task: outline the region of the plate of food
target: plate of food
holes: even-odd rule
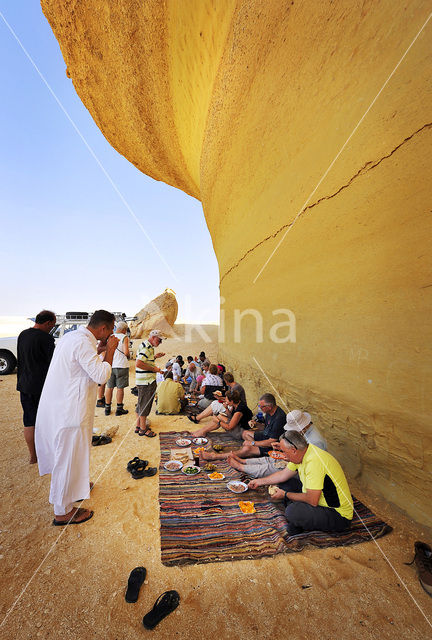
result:
[[[242,493],[247,491],[249,486],[245,483],[238,480],[232,480],[227,483],[227,488],[231,491],[235,493]]]
[[[204,467],[204,470],[208,472],[216,471],[217,470],[217,466],[215,464],[211,463],[207,463]]]
[[[193,439],[193,443],[197,445],[205,445],[208,443],[208,439],[204,437],[198,437]]]
[[[183,467],[182,472],[187,475],[195,475],[201,472],[201,468],[194,465],[188,465]]]
[[[190,440],[186,438],[180,438],[176,440],[176,444],[181,447],[186,447],[191,445],[191,440]]]
[[[243,514],[252,514],[256,513],[256,510],[254,506],[254,502],[246,501],[240,501],[238,504]]]
[[[164,464],[164,468],[168,471],[173,472],[178,471],[183,468],[183,464],[181,461],[177,460],[169,460]]]
[[[214,444],[213,447],[214,451],[219,452],[221,452],[223,449],[224,448],[222,444]]]
[[[208,477],[210,480],[214,481],[218,480],[222,480],[225,478],[224,474],[220,473],[221,472],[214,471],[214,472],[209,474]]]
[[[283,453],[279,451],[274,450],[268,452],[268,456],[276,460],[283,460],[285,459],[285,455]]]
[[[203,447],[198,447],[192,450],[194,455],[197,456],[198,456],[206,449]]]

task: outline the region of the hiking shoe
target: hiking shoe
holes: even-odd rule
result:
[[[111,413],[111,404],[105,404],[105,416],[109,416]]]
[[[100,408],[104,408],[105,406],[105,400],[102,398],[97,400],[96,407]]]
[[[128,410],[126,410],[122,407],[124,406],[117,406],[116,413],[115,411],[115,416],[119,416],[123,415],[128,414]]]
[[[416,541],[414,546],[415,550],[415,555],[413,561],[406,564],[411,564],[415,563],[420,583],[425,591],[430,595],[432,595],[432,550],[430,546],[420,541]]]

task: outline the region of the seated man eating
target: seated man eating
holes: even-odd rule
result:
[[[344,473],[338,461],[330,454],[307,442],[301,433],[291,430],[284,433],[280,438],[281,449],[289,463],[287,468],[264,478],[254,479],[249,482],[249,488],[255,489],[261,486],[283,484],[284,488],[280,488],[273,494],[272,500],[285,500],[286,506],[285,515],[288,521],[288,531],[291,536],[308,531],[339,532],[349,528],[353,515],[353,503],[350,490]],[[293,478],[298,470],[300,480]]]
[[[236,391],[229,391],[226,395],[226,401],[227,407],[230,417],[222,414],[215,415],[212,421],[191,434],[195,437],[203,437],[208,433],[221,427],[232,435],[236,440],[241,440],[245,432],[249,430],[249,422],[252,416],[251,410],[241,401],[240,394]],[[214,458],[208,458],[204,456],[206,460]],[[212,454],[215,456],[218,454]]]
[[[268,452],[272,450],[272,445],[278,442],[279,437],[283,433],[286,420],[286,414],[276,403],[275,397],[271,393],[266,393],[259,398],[258,407],[265,415],[264,429],[256,431],[249,430],[245,430],[242,435],[244,442],[243,447],[234,453],[233,452],[216,454],[211,452],[203,452],[204,459],[209,460],[224,459],[233,455],[238,458],[248,458],[260,456],[268,456]],[[250,421],[249,426],[254,426],[254,422]]]

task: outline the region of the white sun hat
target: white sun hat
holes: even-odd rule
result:
[[[298,410],[294,410],[286,414],[286,424],[284,428],[286,431],[290,430],[301,431],[311,423],[312,419],[309,413]]]

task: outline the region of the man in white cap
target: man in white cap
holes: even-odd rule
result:
[[[148,340],[144,340],[138,349],[136,359],[136,384],[138,391],[138,400],[136,410],[137,419],[135,432],[140,436],[155,437],[156,434],[146,425],[147,417],[150,413],[157,386],[156,383],[156,374],[163,371],[155,365],[155,359],[165,356],[165,352],[154,353],[154,347],[158,347],[162,341],[162,336],[160,330],[156,329],[150,332]]]
[[[117,388],[116,398],[117,402],[117,406],[115,415],[120,416],[129,413],[124,408],[123,402],[124,398],[124,389],[129,386],[129,364],[128,359],[130,354],[129,349],[129,341],[127,335],[128,326],[126,322],[121,321],[117,323],[116,330],[114,334],[119,341],[113,357],[111,376],[106,384],[105,401],[105,415],[108,416],[111,412],[111,404],[114,386]]]

